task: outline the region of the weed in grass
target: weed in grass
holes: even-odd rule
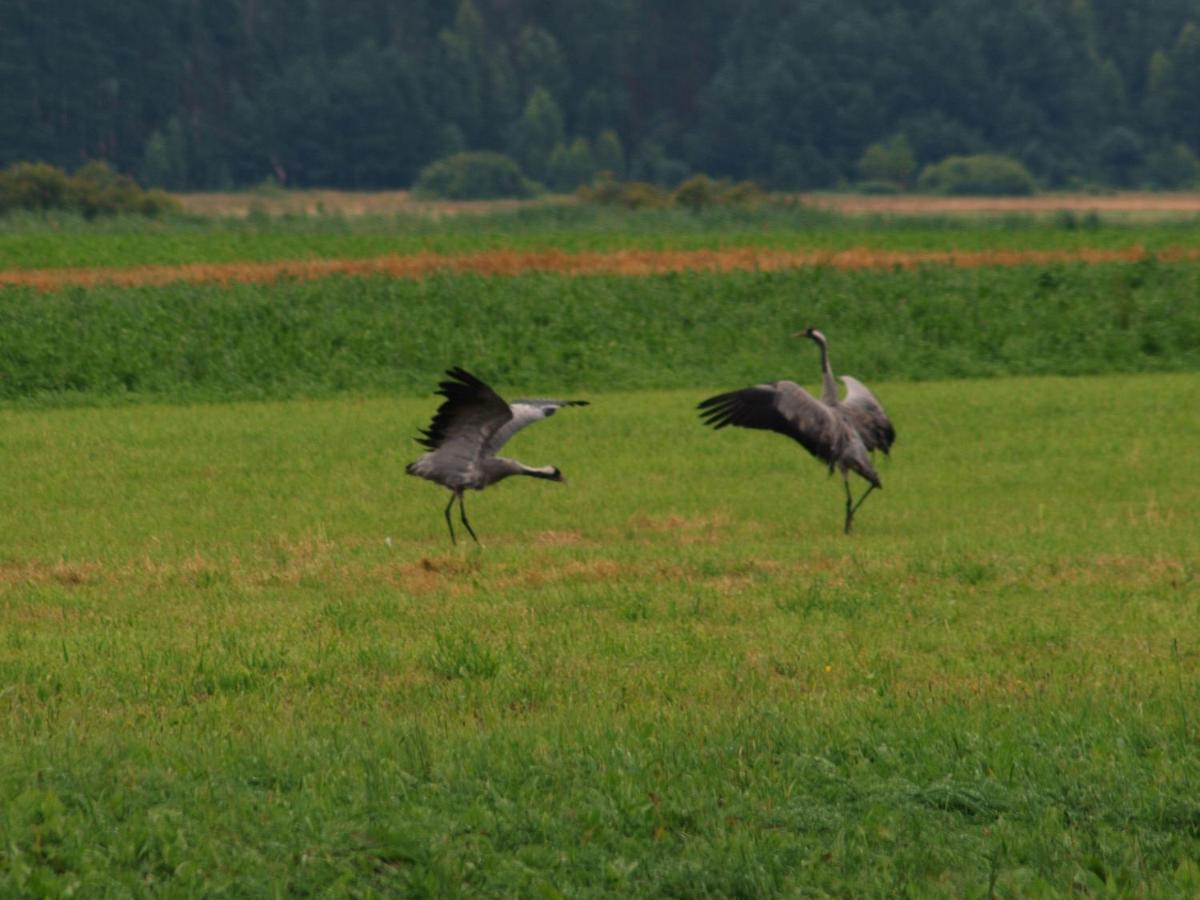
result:
[[[434,675],[447,680],[460,679],[493,679],[500,670],[500,662],[495,653],[476,639],[469,631],[435,634],[435,646],[427,660],[427,666]]]

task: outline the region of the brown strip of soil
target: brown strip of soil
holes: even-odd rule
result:
[[[0,286],[24,286],[46,291],[75,286],[157,286],[172,283],[266,283],[282,280],[311,280],[343,275],[418,279],[442,272],[502,276],[536,272],[582,275],[644,276],[691,271],[770,271],[823,266],[839,269],[909,269],[925,265],[975,267],[1065,263],[1133,262],[1153,256],[1168,261],[1200,261],[1200,249],[1174,249],[1151,255],[1138,246],[1124,249],[952,251],[887,251],[859,248],[836,251],[794,251],[748,248],[662,251],[634,250],[571,253],[558,250],[522,251],[501,250],[457,255],[424,253],[357,259],[282,260],[269,262],[204,263],[152,266],[0,270]]]

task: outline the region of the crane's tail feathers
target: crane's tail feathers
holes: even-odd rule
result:
[[[410,475],[436,481],[436,469],[430,465],[428,453],[405,466],[405,472]]]

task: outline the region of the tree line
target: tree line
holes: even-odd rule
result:
[[[783,189],[827,187],[855,181],[912,181],[912,172],[955,155],[995,154],[1020,162],[1046,187],[1097,185],[1179,187],[1200,175],[1200,0],[1030,0],[1001,4],[985,0],[697,0],[684,4],[668,0],[459,0],[0,0],[0,166],[31,159],[70,169],[98,159],[150,186],[176,189],[248,186],[269,179],[290,186],[372,188],[410,186],[428,164],[465,151],[505,154],[529,178],[558,189],[585,183],[598,171],[671,186],[698,172]]]

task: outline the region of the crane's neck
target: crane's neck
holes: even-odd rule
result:
[[[484,461],[483,466],[487,483],[491,484],[515,475],[521,475],[551,480],[562,480],[561,472],[553,466],[531,467],[512,459],[501,457],[496,457]]]
[[[837,405],[839,401],[837,389],[830,363],[826,342],[822,339],[817,339],[816,342],[820,348],[822,371],[822,388],[821,401],[831,406]]]

